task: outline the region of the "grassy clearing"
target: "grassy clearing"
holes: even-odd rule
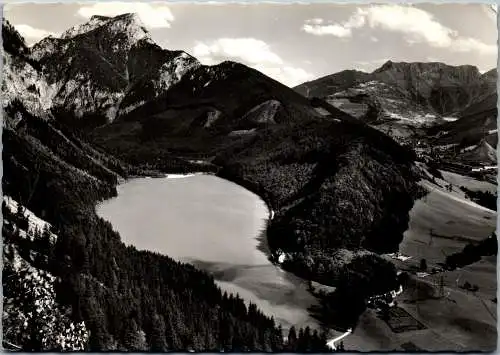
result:
[[[459,186],[463,186],[470,190],[477,191],[487,191],[493,193],[497,193],[497,185],[491,183],[486,181],[481,181],[468,176],[461,175],[451,172],[440,170],[441,174],[442,174],[445,181],[454,185]]]
[[[367,310],[362,316],[358,325],[353,334],[344,340],[346,349],[365,351],[382,351],[418,349],[425,351],[494,351],[497,343],[496,314],[496,303],[492,302],[496,295],[496,256],[492,257],[483,257],[480,261],[453,271],[446,271],[419,277],[414,270],[402,295],[398,297],[398,306],[402,311],[391,311],[388,323],[381,319],[374,310]],[[427,196],[416,202],[410,213],[409,229],[405,233],[405,237],[400,246],[400,253],[412,257],[407,260],[393,260],[400,269],[415,270],[422,258],[426,258],[428,271],[445,261],[445,256],[462,250],[467,243],[486,239],[496,228],[496,213],[467,200],[459,189],[459,186],[490,191],[497,186],[452,173],[442,172],[445,180],[435,179],[438,186],[427,181],[421,182],[430,192]],[[409,327],[420,322],[426,329],[396,332],[398,325]],[[466,281],[479,287],[478,291],[473,293],[462,288]],[[446,190],[445,185],[450,183],[454,184],[452,192]],[[443,280],[443,298],[440,291],[441,276]]]
[[[400,252],[405,255],[409,255],[414,260],[426,259],[429,265],[444,261],[445,255],[460,251],[468,242],[479,241],[489,236],[496,229],[496,213],[465,199],[461,193],[454,188],[453,193],[427,182],[423,182],[424,186],[432,191],[422,199],[417,201],[410,213],[409,229],[405,232],[404,239],[400,246]]]

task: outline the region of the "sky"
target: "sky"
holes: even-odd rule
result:
[[[254,68],[291,87],[310,80],[346,69],[355,69],[371,72],[388,60],[411,62],[439,61],[452,65],[474,64],[482,73],[497,66],[497,33],[496,14],[488,4],[419,4],[415,5],[391,4],[272,4],[268,3],[252,4],[209,4],[156,2],[152,3],[85,2],[81,3],[42,3],[9,4],[4,6],[4,17],[14,25],[30,45],[49,35],[57,36],[70,27],[84,23],[93,15],[111,16],[131,12],[137,13],[155,42],[166,49],[183,50],[196,57],[204,64],[215,64],[225,60],[237,61]]]

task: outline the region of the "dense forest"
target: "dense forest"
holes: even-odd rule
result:
[[[125,246],[110,224],[96,216],[94,206],[98,201],[116,195],[115,183],[129,173],[128,166],[104,153],[95,150],[60,124],[55,128],[53,124],[31,115],[18,103],[6,110],[7,122],[3,135],[4,193],[19,201],[34,213],[52,224],[54,233],[58,235],[57,242],[50,251],[45,251],[46,262],[35,265],[58,277],[59,282],[55,286],[57,303],[70,310],[70,318],[76,322],[84,321],[91,336],[85,350],[153,350],[157,351],[174,350],[278,351],[282,350],[325,351],[325,343],[317,332],[307,329],[298,331],[297,341],[286,345],[280,328],[273,319],[264,315],[253,305],[246,306],[238,295],[223,294],[211,276],[189,265],[179,263],[166,256]],[[22,343],[23,350],[57,350],[34,341]],[[42,246],[23,243],[18,243],[21,250],[40,252]],[[13,114],[22,115],[22,120],[13,126]],[[5,237],[9,237],[9,230],[4,228]],[[13,241],[18,239],[11,230]]]
[[[393,251],[397,249],[408,222],[408,211],[422,192],[415,183],[417,173],[410,167],[414,157],[412,152],[404,149],[390,138],[363,125],[347,122],[310,121],[276,128],[260,132],[252,138],[232,146],[218,155],[213,162],[221,165],[220,176],[237,182],[262,196],[276,213],[268,228],[268,242],[277,259],[281,252],[287,255],[283,266],[308,279],[316,280],[329,285],[335,285],[343,266],[367,251],[376,253]],[[373,259],[380,259],[374,254]]]
[[[445,262],[445,266],[450,269],[460,268],[471,264],[480,260],[484,256],[488,256],[497,255],[498,249],[498,243],[496,233],[494,233],[486,239],[476,243],[469,243],[464,247],[462,251],[458,252],[452,254],[447,256]]]
[[[357,325],[359,316],[367,309],[367,302],[370,297],[387,293],[387,290],[394,290],[399,287],[400,281],[395,267],[391,262],[383,260],[372,254],[366,254],[356,257],[353,261],[339,269],[336,274],[335,291],[326,293],[322,291],[319,295],[321,306],[317,316],[323,322],[334,329],[345,331],[350,328],[355,329]],[[384,275],[383,279],[380,275]]]
[[[495,211],[497,210],[497,202],[498,196],[488,191],[474,191],[467,188],[463,186],[459,188],[465,193],[466,197],[470,199],[476,203],[482,206]]]

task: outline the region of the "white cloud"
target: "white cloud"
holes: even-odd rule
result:
[[[351,37],[352,33],[350,29],[338,24],[329,25],[307,24],[303,24],[303,30],[307,33],[312,34],[317,36],[332,35],[336,37],[342,38]]]
[[[55,33],[41,29],[35,28],[29,25],[25,24],[18,24],[20,25],[15,25],[16,30],[28,41],[31,42],[30,40],[39,40],[46,37],[51,36],[58,36]]]
[[[314,76],[301,68],[295,67],[284,61],[279,55],[272,51],[269,45],[263,41],[253,38],[220,38],[210,42],[198,42],[194,47],[192,53],[196,57],[204,64],[209,65],[214,65],[226,60],[231,60],[245,64],[275,79],[288,86],[294,86],[312,78]]]
[[[318,36],[331,35],[340,38],[347,38],[352,36],[352,28],[359,28],[365,25],[365,17],[360,13],[358,8],[358,12],[351,16],[346,22],[339,24],[331,23],[325,24],[326,20],[318,18],[306,20],[304,26],[303,24],[302,30],[310,34]]]
[[[396,5],[390,5],[375,5],[363,8],[358,8],[347,21],[342,23],[324,24],[325,21],[317,24],[313,23],[309,20],[305,23],[302,29],[308,33],[315,35],[332,35],[338,37],[348,37],[352,36],[352,30],[361,28],[367,26],[372,29],[377,28],[389,31],[403,33],[408,44],[425,43],[436,48],[446,48],[458,52],[467,52],[476,51],[480,54],[497,54],[497,45],[487,44],[473,38],[459,36],[458,32],[447,27],[438,22],[433,15],[425,11],[412,6]]]
[[[82,6],[78,11],[79,15],[85,18],[89,18],[94,15],[109,16],[115,16],[126,13],[136,13],[147,28],[169,28],[174,20],[175,19],[172,13],[168,7],[163,5],[158,5],[154,3],[124,2],[100,2],[87,6]]]
[[[482,54],[497,54],[497,45],[489,45],[482,42],[473,38],[457,38],[453,44],[453,50],[459,52],[468,52],[477,51]]]
[[[289,66],[279,67],[268,66],[262,65],[257,65],[253,68],[280,82],[290,87],[293,87],[313,79],[314,77],[312,74],[301,68]]]
[[[266,63],[277,64],[282,64],[282,59],[270,49],[269,45],[263,41],[252,38],[221,38],[208,44],[199,42],[194,48],[193,52],[194,56],[201,58],[206,57],[210,58],[217,57],[233,58],[252,64]]]

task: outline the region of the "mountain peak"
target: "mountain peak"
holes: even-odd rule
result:
[[[141,28],[144,32],[148,32],[145,27],[143,22],[140,17],[137,13],[125,13],[112,17],[107,17],[107,23],[111,23],[115,24],[122,23],[127,26],[131,26]],[[106,17],[102,17],[100,18],[104,18]]]
[[[137,13],[124,13],[122,14],[114,16],[116,17],[111,17],[111,19],[118,20],[129,20],[141,22],[141,21]]]
[[[460,65],[454,66],[441,62],[396,62],[389,60],[379,68],[373,71],[373,74],[381,73],[385,71],[392,70],[406,70],[429,71],[439,71],[441,70],[466,72],[467,73],[474,77],[479,77],[480,75],[479,69],[475,66],[471,65]]]
[[[66,31],[61,36],[61,38],[68,39],[90,32],[102,27],[107,27],[114,32],[120,32],[125,31],[129,33],[134,33],[133,37],[140,33],[140,37],[147,36],[148,32],[140,18],[136,13],[125,13],[123,14],[112,17],[97,15],[93,15],[88,22],[74,26]]]
[[[90,21],[105,21],[110,19],[111,17],[99,15],[93,15],[92,17],[91,15]]]
[[[4,18],[2,20],[2,31],[3,47],[5,51],[14,54],[24,54],[28,52],[27,46],[23,37],[15,28],[9,21]]]
[[[498,76],[497,68],[494,68],[482,74],[482,78],[487,79],[491,79],[496,81]]]

